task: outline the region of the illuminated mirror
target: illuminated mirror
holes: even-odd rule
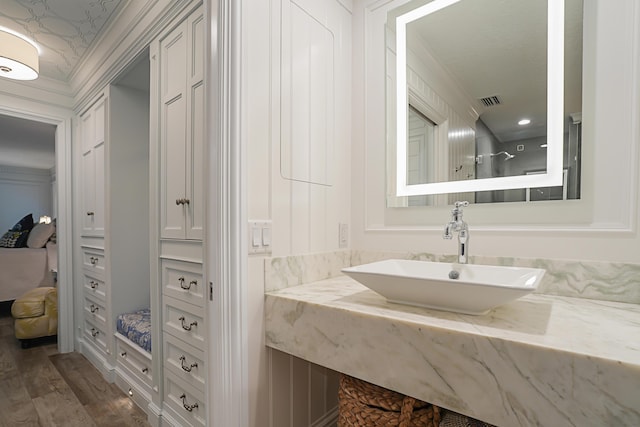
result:
[[[448,193],[464,193],[466,199],[478,202],[504,201],[505,191],[517,193],[515,200],[541,200],[560,197],[579,198],[579,153],[566,153],[573,124],[574,138],[579,138],[582,102],[582,0],[567,0],[567,19],[565,28],[565,2],[537,0],[436,0],[429,2],[409,2],[394,10],[388,20],[387,39],[388,62],[388,96],[393,96],[395,114],[389,113],[390,154],[396,160],[388,163],[388,171],[395,179],[389,195],[406,196],[409,202],[389,206],[433,205]],[[578,188],[567,191],[567,181]],[[492,200],[499,192],[503,200]],[[569,166],[568,157],[572,157],[575,165]]]

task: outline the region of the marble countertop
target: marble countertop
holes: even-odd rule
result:
[[[382,297],[350,278],[342,276],[335,278],[266,293],[266,341],[269,346],[312,362],[386,387],[499,426],[565,426],[640,425],[640,305],[534,294],[526,296],[495,309],[483,316],[472,316],[389,303]]]

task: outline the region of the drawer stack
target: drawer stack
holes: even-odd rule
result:
[[[164,400],[165,408],[181,425],[206,426],[206,413],[204,401],[205,367],[205,346],[207,334],[204,312],[205,287],[203,281],[202,264],[168,259],[162,259],[161,264],[163,291],[163,314]]]
[[[108,323],[107,299],[109,291],[105,281],[105,262],[104,249],[96,247],[84,246],[82,248],[83,272],[83,307],[84,319],[82,329],[83,341],[98,359],[106,360],[107,355],[111,354]]]

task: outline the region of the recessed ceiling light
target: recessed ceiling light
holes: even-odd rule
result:
[[[531,123],[531,120],[529,119],[523,119],[519,121],[518,124],[522,126],[523,125],[527,125]]]

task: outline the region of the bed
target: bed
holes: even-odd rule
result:
[[[39,287],[51,287],[55,286],[57,270],[57,246],[55,242],[55,222],[33,224],[32,214],[27,214],[0,238],[0,302],[11,301],[17,299],[29,290]]]
[[[0,302],[15,300],[27,291],[37,287],[51,286],[55,286],[55,276],[56,266],[52,264],[56,257],[56,245],[49,242],[45,248],[0,248]]]

